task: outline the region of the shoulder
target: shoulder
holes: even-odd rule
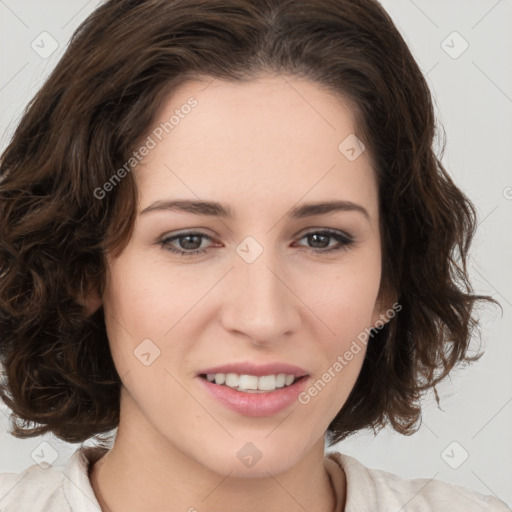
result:
[[[101,456],[105,450],[94,447],[82,446],[75,451],[67,463],[65,467],[42,467],[37,464],[32,465],[19,473],[0,473],[0,512],[46,512],[50,510],[54,512],[75,512],[92,511],[97,512],[101,510],[94,495],[88,476],[88,465],[91,458]]]
[[[483,495],[460,486],[449,484],[441,480],[425,478],[408,479],[382,470],[368,468],[352,457],[336,452],[328,454],[329,458],[337,463],[344,471],[347,484],[346,512],[353,512],[361,510],[403,510],[409,512],[451,512],[455,510],[464,510],[464,512],[511,512],[510,508],[503,502],[494,496]]]
[[[36,464],[19,473],[4,473],[0,474],[0,512],[13,512],[19,510],[30,510],[36,512],[52,509],[59,512],[71,509],[60,507],[58,504],[63,502],[63,470],[53,467],[43,468]]]

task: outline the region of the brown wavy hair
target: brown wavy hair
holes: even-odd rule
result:
[[[378,180],[382,247],[382,286],[393,291],[403,309],[370,339],[363,366],[349,398],[328,428],[331,445],[362,428],[380,429],[388,423],[399,432],[409,435],[420,425],[420,397],[445,377],[458,363],[471,361],[469,342],[478,323],[472,312],[477,300],[497,302],[489,296],[473,295],[465,264],[476,224],[476,210],[468,198],[456,187],[433,150],[438,133],[431,95],[425,78],[387,12],[374,0],[108,0],[77,28],[63,57],[28,106],[0,162],[0,359],[4,366],[0,396],[11,409],[11,434],[22,439],[50,432],[67,442],[81,442],[93,436],[101,444],[103,435],[118,427],[121,382],[111,356],[102,307],[89,315],[81,300],[92,289],[103,295],[107,252],[119,254],[130,240],[137,207],[137,188],[130,172],[101,200],[95,193],[130,157],[138,141],[150,130],[154,116],[175,88],[190,78],[209,77],[233,81],[250,81],[265,73],[285,74],[310,80],[351,104],[359,134],[371,156]]]

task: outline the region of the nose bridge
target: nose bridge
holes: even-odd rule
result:
[[[227,329],[238,331],[261,343],[274,341],[285,333],[295,329],[298,316],[296,309],[296,301],[293,294],[286,285],[285,267],[282,263],[282,259],[269,247],[265,247],[249,237],[238,246],[230,281],[228,285],[231,291],[228,295],[229,299],[224,305],[224,324]]]

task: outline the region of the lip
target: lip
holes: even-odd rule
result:
[[[244,392],[222,385],[215,384],[198,375],[196,378],[204,388],[208,396],[214,398],[221,404],[232,411],[245,416],[254,417],[272,416],[288,408],[293,404],[297,404],[300,393],[303,392],[309,380],[309,376],[304,376],[289,386],[262,393],[250,393]],[[226,369],[226,365],[213,369],[217,371],[208,371],[208,373],[228,373],[230,372],[218,371],[218,368]],[[271,366],[267,365],[256,369],[262,371],[262,375],[266,375],[267,369]],[[291,368],[289,365],[287,371],[280,371],[277,373],[287,373]],[[244,370],[245,374],[255,374]],[[238,373],[238,371],[234,371],[231,373]],[[255,372],[254,368],[250,371]],[[235,366],[240,369],[239,365]]]
[[[251,375],[260,377],[266,375],[276,375],[281,373],[289,375],[294,375],[295,378],[303,377],[308,375],[307,371],[300,367],[286,363],[277,362],[273,363],[257,364],[250,362],[241,362],[237,363],[231,363],[219,366],[207,368],[202,370],[197,373],[198,376],[201,375],[221,373],[235,373],[241,375]]]
[[[307,383],[309,375],[307,371],[301,367],[282,362],[259,364],[248,361],[231,363],[203,369],[197,375],[198,380],[210,397],[214,398],[224,406],[237,413],[246,416],[271,416],[289,407],[298,400],[298,396],[304,389]],[[213,382],[209,382],[204,376],[217,373],[260,376],[281,374],[292,375],[298,380],[289,386],[262,393],[249,393],[241,391],[222,385],[218,385]]]

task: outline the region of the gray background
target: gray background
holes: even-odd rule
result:
[[[493,295],[501,304],[504,312],[488,307],[479,311],[485,355],[479,362],[453,374],[451,379],[439,388],[443,410],[437,409],[432,394],[425,399],[422,428],[411,437],[401,436],[388,429],[376,436],[361,432],[335,447],[366,464],[408,477],[437,478],[487,494],[493,494],[512,506],[512,373],[510,369],[512,361],[512,152],[512,0],[384,0],[383,4],[394,20],[428,79],[435,98],[438,117],[447,134],[447,144],[443,162],[456,182],[475,204],[479,215],[479,227],[472,247],[470,272],[475,292]],[[24,108],[61,56],[71,34],[83,19],[98,5],[98,1],[68,0],[0,0],[0,149],[4,148]],[[56,465],[63,465],[78,445],[63,443],[51,435],[21,441],[7,434],[8,409],[0,403],[0,472],[21,470],[34,463],[33,454],[44,440],[55,449]],[[53,39],[59,47],[49,56],[44,54],[52,49]]]

